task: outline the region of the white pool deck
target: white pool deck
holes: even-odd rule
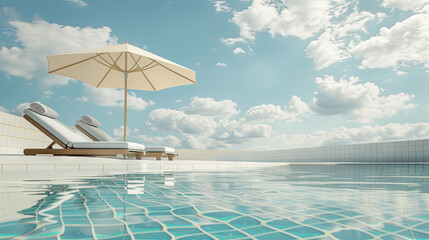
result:
[[[177,160],[169,161],[165,159],[160,161],[154,160],[128,160],[116,158],[84,157],[71,157],[63,156],[59,157],[49,155],[45,156],[41,155],[33,156],[7,155],[0,155],[0,174],[13,173],[11,174],[24,173],[41,173],[45,174],[62,173],[68,174],[85,173],[104,173],[108,174],[125,173],[141,173],[154,172],[173,171],[177,172],[182,171],[201,171],[224,170],[244,169],[287,165],[289,163],[281,162],[254,162],[232,161],[219,161]]]

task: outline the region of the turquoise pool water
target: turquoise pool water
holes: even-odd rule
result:
[[[63,184],[58,180],[48,183],[28,180],[14,183],[17,187],[25,189],[32,195],[41,197],[31,207],[20,210],[20,219],[4,221],[7,216],[0,216],[0,239],[184,239],[260,239],[264,240],[289,239],[429,239],[429,165],[377,165],[307,166],[301,165],[241,171],[221,172],[176,172],[157,174],[129,174],[73,179],[73,183]]]

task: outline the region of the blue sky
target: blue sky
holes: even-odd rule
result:
[[[97,89],[72,79],[48,74],[46,56],[121,43],[125,41],[196,71],[198,84],[177,87],[156,92],[130,91],[128,114],[129,140],[150,145],[166,145],[179,148],[216,149],[273,149],[409,139],[420,139],[429,137],[428,111],[429,107],[428,83],[429,79],[429,0],[410,1],[404,0],[366,0],[356,1],[334,0],[256,0],[252,1],[238,0],[225,1],[205,0],[170,1],[148,0],[125,1],[45,0],[19,1],[3,0],[0,12],[0,110],[19,115],[29,102],[39,101],[55,109],[64,123],[71,126],[84,114],[89,114],[100,121],[104,130],[120,140],[123,130],[123,92],[118,89]]]

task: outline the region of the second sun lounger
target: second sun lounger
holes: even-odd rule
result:
[[[101,124],[94,118],[86,115],[81,118],[82,119],[77,121],[75,127],[91,139],[95,141],[116,141],[112,137],[99,128],[98,128]],[[166,157],[170,160],[177,156],[174,149],[169,147],[159,146],[145,146],[146,154],[142,157],[155,157],[157,160],[161,160],[161,157]]]

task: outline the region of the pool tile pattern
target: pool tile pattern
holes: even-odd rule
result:
[[[0,239],[190,239],[232,239],[236,240],[257,239],[429,239],[429,168],[421,165],[417,175],[416,166],[409,165],[407,169],[402,166],[386,166],[374,169],[363,166],[343,167],[302,166],[238,172],[224,172],[144,174],[126,174],[107,176],[101,178],[81,179],[74,184],[40,184],[33,193],[40,195],[40,200],[30,207],[20,211],[22,218],[15,221],[3,221],[0,215]],[[16,184],[29,184],[27,181]]]

